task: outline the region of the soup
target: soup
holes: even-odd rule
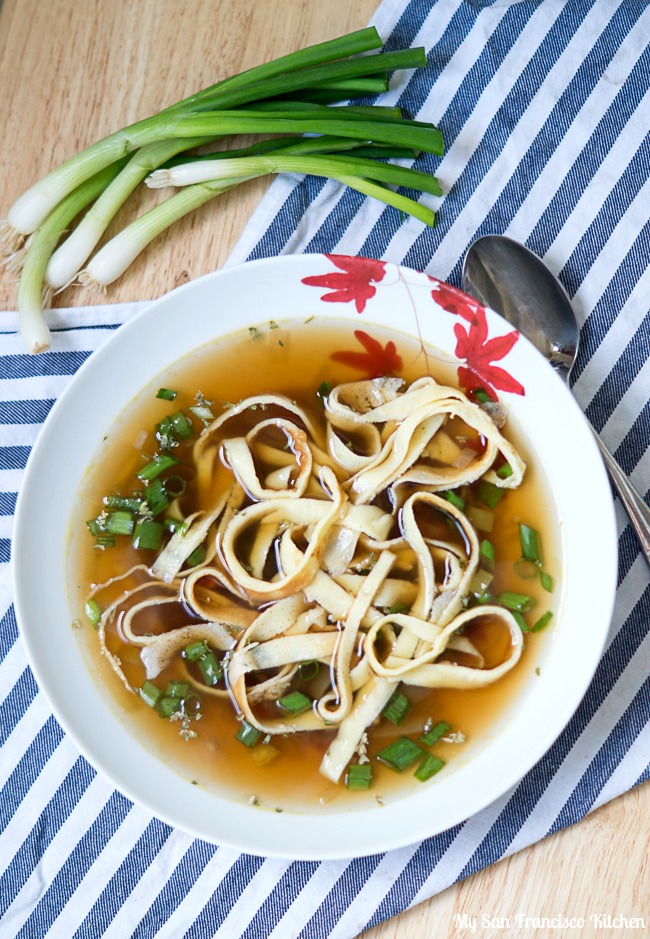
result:
[[[497,728],[523,681],[534,680],[539,635],[552,620],[555,597],[552,573],[559,568],[542,474],[500,405],[457,389],[453,365],[407,337],[378,329],[358,334],[346,323],[311,321],[263,325],[221,341],[174,365],[140,396],[109,433],[87,479],[72,530],[71,575],[78,618],[88,638],[92,667],[111,690],[137,734],[194,782],[275,811],[312,809],[343,801],[358,806],[434,780]]]

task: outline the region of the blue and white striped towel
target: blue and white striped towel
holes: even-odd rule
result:
[[[11,602],[9,568],[12,513],[26,458],[47,412],[76,368],[135,309],[136,305],[56,312],[53,351],[29,359],[11,333],[16,319],[3,315],[0,339],[0,698],[3,750],[0,807],[0,895],[3,936],[40,937],[273,937],[348,938],[567,824],[650,776],[650,580],[629,524],[617,505],[620,558],[618,596],[608,644],[594,680],[576,715],[549,752],[515,789],[463,825],[408,849],[348,862],[294,863],[238,855],[176,832],[127,801],[98,776],[63,735],[32,679],[18,634]],[[328,182],[287,176],[274,183],[247,228],[232,262],[280,253],[319,252],[357,253],[403,263],[458,284],[463,253],[474,237],[500,231],[526,242],[559,273],[583,322],[581,354],[573,374],[578,401],[639,490],[646,493],[650,478],[650,320],[647,298],[650,293],[650,10],[644,0],[521,0],[517,2],[466,0],[384,0],[374,20],[389,47],[425,45],[430,67],[403,79],[384,99],[399,103],[414,117],[436,122],[443,129],[448,150],[440,166],[426,156],[418,164],[437,172],[446,192],[434,231]]]

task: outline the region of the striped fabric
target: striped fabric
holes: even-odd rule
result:
[[[297,863],[241,855],[188,837],[134,807],[89,766],[63,734],[32,678],[17,631],[10,589],[10,546],[15,499],[30,448],[53,402],[82,362],[138,305],[56,312],[53,350],[35,359],[22,354],[12,314],[2,315],[0,344],[0,731],[2,735],[0,857],[1,935],[10,937],[194,937],[347,939],[509,854],[567,825],[650,776],[650,579],[631,529],[617,504],[620,559],[617,601],[608,644],[593,682],[576,715],[548,753],[517,787],[466,823],[410,848],[352,861]],[[426,156],[417,165],[437,172],[446,193],[433,231],[329,182],[288,176],[277,180],[251,221],[231,262],[281,253],[322,252],[355,253],[402,262],[458,284],[463,253],[474,237],[501,231],[527,243],[559,273],[582,319],[581,355],[572,375],[578,401],[639,490],[646,493],[650,478],[650,320],[647,298],[650,294],[650,10],[644,0],[532,0],[485,2],[478,0],[385,0],[374,19],[390,48],[425,44],[430,68],[404,78],[384,99],[399,103],[413,116],[440,124],[448,147],[441,164]]]

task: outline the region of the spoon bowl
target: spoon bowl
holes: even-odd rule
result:
[[[466,254],[462,274],[462,286],[465,292],[500,314],[526,337],[567,382],[578,351],[579,325],[570,299],[555,276],[538,256],[521,244],[505,236],[487,235],[474,242]],[[646,560],[650,566],[650,510],[595,431],[595,437],[612,480],[627,511],[638,538]]]

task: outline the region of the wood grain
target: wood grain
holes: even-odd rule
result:
[[[308,44],[365,26],[377,6],[377,0],[214,0],[5,0],[0,9],[0,123],[4,139],[0,154],[0,217],[21,192],[57,164],[100,137],[228,75]],[[483,937],[556,936],[641,936],[643,931],[597,929],[588,918],[593,913],[645,916],[650,930],[649,878],[647,854],[650,788],[647,784],[596,812],[577,826],[553,836],[476,875],[365,934],[364,939],[435,939],[472,934],[455,926],[454,914],[477,916],[477,934]],[[79,288],[70,288],[54,300],[59,306],[155,298],[182,282],[218,268],[225,261],[264,190],[266,184],[258,180],[225,195],[179,223],[155,241],[104,299]],[[585,916],[583,930],[547,931],[517,927],[516,913],[531,916]],[[156,201],[157,194],[141,187],[116,219],[111,231],[117,230]],[[15,286],[6,274],[0,285],[0,309],[14,308]],[[511,926],[481,926],[484,913],[495,922],[510,919]]]

